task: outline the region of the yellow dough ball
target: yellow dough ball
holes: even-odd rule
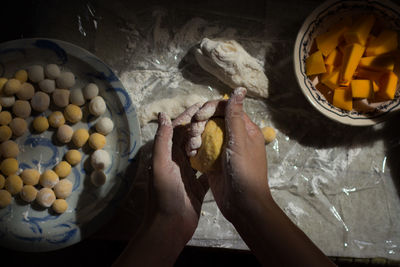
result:
[[[56,199],[53,204],[52,207],[53,210],[57,213],[61,214],[65,212],[68,208],[68,203],[63,199]]]
[[[0,127],[0,142],[3,142],[10,139],[12,135],[12,131],[10,127],[5,125],[1,126]]]
[[[81,153],[77,150],[73,149],[71,150],[70,150],[66,153],[65,157],[69,164],[74,165],[78,164],[81,161],[82,157]]]
[[[10,112],[6,111],[2,111],[1,113],[0,111],[0,125],[7,125],[11,122],[12,118],[12,116]]]
[[[40,117],[36,117],[33,122],[33,126],[34,130],[40,133],[44,132],[45,131],[49,128],[49,122],[47,118],[43,116],[38,116]]]
[[[2,91],[5,94],[3,95],[9,96],[13,95],[20,91],[22,85],[20,81],[16,79],[9,79],[5,84]]]
[[[261,130],[264,137],[266,143],[270,143],[271,142],[276,138],[276,134],[275,130],[271,127],[263,127]]]
[[[53,188],[59,181],[59,176],[52,170],[46,170],[40,177],[40,183],[43,187],[48,188]]]
[[[106,139],[104,135],[98,133],[94,133],[90,135],[89,139],[89,143],[90,147],[96,150],[101,149],[105,146],[106,142]]]
[[[10,203],[11,205],[12,197],[11,195],[8,191],[4,190],[0,190],[0,208],[4,208],[8,206]]]
[[[3,77],[1,77],[0,80],[0,91],[1,93],[3,89],[5,84],[7,83],[8,79]]]
[[[16,94],[17,98],[21,100],[29,100],[33,97],[35,93],[35,89],[32,84],[26,82],[21,85],[21,89]]]
[[[20,69],[22,70],[18,70],[15,74],[15,79],[19,80],[21,83],[25,83],[28,79],[28,74],[26,70]]]
[[[52,189],[48,188],[41,188],[37,194],[36,199],[36,200],[38,203],[40,205],[47,208],[51,206],[55,202],[56,198],[56,197]]]
[[[22,100],[16,100],[12,108],[13,113],[18,117],[23,118],[25,119],[29,117],[31,113],[31,106],[29,102],[30,101]]]
[[[5,186],[6,190],[10,192],[10,194],[14,195],[19,193],[22,190],[23,186],[23,182],[20,176],[14,174],[9,176],[8,176],[5,182]]]
[[[89,138],[89,135],[88,130],[82,128],[75,131],[72,137],[72,140],[75,146],[76,146],[79,148],[85,145]]]
[[[0,189],[3,189],[5,184],[5,180],[4,176],[0,174]]]
[[[57,198],[64,199],[66,199],[71,194],[73,185],[69,180],[65,179],[63,179],[54,187],[54,191]]]
[[[36,198],[38,191],[34,186],[30,185],[24,185],[20,193],[21,198],[25,201],[28,202],[33,202]]]
[[[76,123],[80,121],[82,118],[82,111],[80,107],[76,105],[73,104],[69,104],[65,109],[64,111],[64,115],[66,120],[72,123]]]
[[[202,143],[200,148],[195,156],[190,158],[191,166],[195,169],[203,173],[206,173],[212,171],[217,171],[221,169],[221,151],[223,147],[224,142],[225,130],[225,126],[224,119],[218,118],[210,119],[207,123],[204,131],[202,135]]]
[[[57,165],[55,166],[54,170],[57,175],[61,178],[64,178],[68,176],[71,172],[71,165],[66,161],[62,161]]]
[[[40,175],[39,171],[35,169],[26,169],[22,171],[20,175],[22,180],[25,185],[36,185],[39,183]]]
[[[7,158],[2,161],[0,165],[0,169],[3,174],[7,176],[14,174],[18,171],[18,161],[14,158]]]
[[[65,119],[63,113],[59,111],[55,111],[49,116],[48,120],[51,127],[56,128],[60,127],[60,126],[65,124]]]
[[[11,129],[14,136],[18,137],[23,135],[27,130],[27,123],[24,119],[20,118],[16,117],[18,118],[14,118],[11,122],[10,125],[9,125]]]
[[[15,158],[17,157],[19,153],[19,149],[18,144],[11,140],[8,140],[0,144],[0,153],[3,158]]]

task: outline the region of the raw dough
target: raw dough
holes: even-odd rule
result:
[[[90,135],[89,140],[89,145],[91,148],[96,150],[101,149],[105,146],[106,142],[106,139],[104,135],[98,133],[94,133]]]
[[[12,118],[12,116],[10,112],[6,111],[2,111],[1,113],[0,111],[0,125],[7,125],[11,122]]]
[[[52,189],[48,188],[43,188],[37,193],[36,200],[41,206],[42,206],[47,208],[51,206],[53,206],[52,205],[56,199],[56,197]]]
[[[106,109],[106,104],[104,100],[101,96],[96,96],[90,101],[89,106],[89,111],[92,115],[97,116],[99,116],[105,113]]]
[[[36,198],[38,191],[34,186],[30,185],[24,185],[20,193],[21,198],[25,201],[28,202],[33,202]]]
[[[53,64],[49,64],[45,66],[44,71],[45,76],[50,79],[55,79],[59,77],[60,75],[60,70],[58,66],[59,65]]]
[[[86,102],[86,101],[84,97],[81,89],[79,88],[75,88],[70,91],[70,102],[75,105],[80,106],[84,105]]]
[[[71,126],[64,124],[59,127],[57,131],[57,138],[60,142],[66,144],[64,143],[68,143],[71,141],[73,134],[73,130]]]
[[[43,112],[47,110],[50,104],[50,97],[45,93],[40,91],[35,93],[31,100],[31,103],[32,109],[39,112]]]
[[[0,189],[3,189],[5,184],[5,180],[4,176],[0,174]]]
[[[65,119],[63,113],[59,111],[55,111],[50,115],[48,119],[50,126],[54,128],[58,128],[63,125],[65,124]]]
[[[20,176],[14,174],[9,176],[8,176],[5,182],[5,186],[6,190],[10,192],[11,195],[13,195],[17,194],[22,190],[23,186],[23,182]]]
[[[18,162],[16,159],[12,158],[6,158],[1,162],[0,167],[1,172],[6,176],[8,176],[14,174],[18,171]]]
[[[24,119],[16,117],[10,123],[10,127],[14,136],[18,137],[23,135],[27,130],[27,123]]]
[[[4,190],[0,190],[0,208],[4,208],[8,206],[11,202],[12,201],[12,197],[10,193],[8,191]]]
[[[59,76],[56,80],[56,81],[58,88],[64,89],[68,89],[75,85],[75,77],[73,73],[69,72],[61,72]]]
[[[11,140],[8,140],[0,144],[0,153],[3,158],[15,158],[17,157],[19,153],[19,149],[18,144]]]
[[[275,139],[276,135],[276,133],[274,129],[274,128],[266,126],[261,129],[262,132],[266,143],[270,143],[271,142]]]
[[[195,50],[195,56],[197,61],[202,68],[222,81],[233,89],[240,87],[245,87],[248,91],[248,96],[266,98],[269,96],[268,90],[268,80],[260,63],[246,52],[240,44],[233,40],[211,40],[205,37],[200,44],[200,48]]]
[[[102,170],[106,169],[110,166],[111,162],[111,159],[109,154],[107,151],[100,149],[98,150],[96,150],[91,156],[91,164],[94,169],[98,170]]]
[[[17,98],[21,100],[30,100],[33,96],[35,92],[33,85],[27,82],[22,84],[20,89],[16,94]]]
[[[46,170],[40,177],[40,183],[43,187],[48,188],[53,188],[59,181],[59,176],[52,170]]]
[[[67,204],[66,200],[62,199],[56,199],[53,204],[52,207],[55,212],[60,214],[64,213],[67,209],[68,208],[68,204]]]
[[[104,118],[100,118],[96,123],[96,131],[104,135],[108,135],[113,129],[114,125],[113,121],[110,118],[106,117],[102,117]]]
[[[64,111],[64,116],[66,120],[72,123],[76,123],[80,121],[81,120],[83,115],[82,112],[81,108],[79,106],[72,104],[68,104]]]
[[[12,107],[14,105],[15,101],[15,96],[3,96],[3,94],[0,98],[0,105],[5,108]]]
[[[61,161],[60,163],[55,166],[54,170],[57,175],[61,178],[64,178],[68,176],[71,172],[71,165],[66,161]]]
[[[17,71],[14,76],[15,78],[16,79],[20,81],[21,83],[25,83],[28,79],[28,74],[26,70],[22,69],[21,69]]]
[[[25,100],[17,100],[14,104],[12,108],[13,113],[18,117],[23,118],[25,119],[29,117],[31,113],[31,106],[29,102]]]
[[[44,132],[45,131],[49,128],[49,123],[47,118],[43,116],[37,116],[33,121],[33,126],[34,130],[40,133]]]
[[[11,96],[15,94],[20,91],[21,87],[21,83],[20,80],[16,79],[9,79],[4,86],[4,87],[2,91],[6,96]]]
[[[52,97],[54,104],[58,107],[62,108],[66,107],[69,103],[70,93],[70,91],[66,89],[55,89],[53,93],[52,92]]]
[[[89,138],[89,133],[87,129],[82,128],[75,131],[72,137],[72,142],[73,142],[75,146],[79,148],[84,146],[88,140]]]
[[[83,88],[83,94],[85,98],[85,99],[90,100],[97,96],[99,92],[99,89],[97,85],[93,83],[89,83],[86,87]]]
[[[81,161],[82,157],[81,153],[77,150],[75,149],[71,149],[73,150],[70,150],[66,153],[65,158],[71,165],[75,165],[79,163]]]
[[[10,127],[5,125],[1,125],[3,126],[0,126],[0,142],[3,142],[10,139],[12,135],[12,131]]]
[[[60,181],[55,185],[54,190],[56,197],[60,199],[64,199],[68,197],[71,194],[73,185],[69,180],[65,179],[64,179]]]
[[[40,175],[39,171],[35,169],[25,169],[20,175],[25,185],[36,185],[39,183]]]
[[[56,86],[55,85],[55,80],[45,79],[39,82],[39,86],[40,90],[41,90],[46,93],[51,93],[55,90]]]
[[[30,81],[37,83],[43,80],[44,78],[44,70],[42,66],[38,65],[32,65],[28,70],[28,76]]]

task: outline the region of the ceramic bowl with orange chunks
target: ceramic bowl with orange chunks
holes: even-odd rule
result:
[[[306,19],[299,31],[296,39],[294,53],[294,67],[298,82],[302,91],[310,103],[323,114],[336,121],[350,125],[363,126],[372,125],[383,121],[396,111],[400,110],[400,91],[399,87],[400,67],[400,48],[399,44],[400,28],[400,7],[388,0],[372,1],[357,0],[353,1],[332,0],[325,2],[313,11]]]

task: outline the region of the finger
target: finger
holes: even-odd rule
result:
[[[235,145],[242,147],[245,145],[245,141],[247,137],[247,134],[244,120],[243,101],[245,97],[246,93],[246,89],[242,87],[237,87],[231,97],[228,101],[226,108],[225,117],[225,122],[228,138],[228,146]]]
[[[262,136],[261,129],[254,123],[248,115],[244,112],[243,118],[245,125],[245,127],[249,136],[254,137],[259,137],[261,134],[261,138]]]
[[[221,99],[220,100],[216,100],[210,101],[205,103],[201,108],[195,115],[195,119],[198,121],[203,121],[207,120],[212,117],[219,116],[223,116],[225,111],[225,107],[227,102],[227,100]]]
[[[189,130],[189,135],[193,137],[201,135],[204,131],[207,121],[199,121],[191,123]]]
[[[171,121],[167,114],[161,111],[158,116],[158,127],[157,132],[155,138],[153,152],[153,167],[164,166],[172,161],[171,155],[172,147],[173,130],[172,126]]]
[[[194,153],[191,151],[198,151],[196,150],[200,148],[202,143],[202,139],[200,135],[194,137],[193,137],[192,137],[189,139],[185,146],[185,149],[188,156],[192,155]]]
[[[200,108],[202,104],[203,103],[197,103],[191,106],[178,116],[172,123],[172,127],[175,128],[176,126],[185,125],[191,122],[192,118],[194,115]]]

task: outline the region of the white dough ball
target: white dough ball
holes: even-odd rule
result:
[[[46,77],[50,79],[55,79],[59,77],[60,75],[60,71],[59,67],[55,64],[49,64],[45,66],[44,72]]]
[[[75,104],[73,105],[81,106],[85,104],[85,98],[84,98],[82,90],[79,88],[75,88],[70,91],[70,103]]]
[[[92,115],[97,116],[99,116],[105,113],[106,109],[106,104],[104,100],[101,96],[97,96],[91,100],[89,104],[89,111]]]
[[[15,97],[13,96],[0,96],[0,105],[5,108],[12,107],[14,105],[15,101]]]
[[[71,141],[73,134],[73,130],[71,126],[64,124],[59,127],[57,131],[57,139],[62,143],[68,143]]]
[[[91,180],[92,184],[98,187],[105,184],[106,180],[106,176],[103,171],[100,170],[96,170],[92,172],[90,176]]]
[[[30,81],[37,83],[43,80],[44,80],[44,70],[42,66],[38,65],[32,65],[28,70],[28,76]]]
[[[60,199],[64,199],[71,195],[73,185],[69,180],[65,179],[64,179],[62,180],[61,180],[55,185],[54,190],[56,197]]]
[[[65,89],[55,89],[52,95],[52,98],[55,105],[62,108],[67,106],[69,104],[70,92],[69,90]]]
[[[111,162],[111,159],[109,154],[107,151],[100,149],[97,150],[92,153],[91,158],[91,164],[94,169],[98,170],[102,170],[106,169],[110,166]]]
[[[50,104],[50,97],[45,93],[40,91],[35,93],[31,100],[31,105],[33,110],[40,112],[46,111],[48,108]]]
[[[113,121],[110,118],[106,117],[102,117],[104,118],[100,118],[96,123],[96,131],[104,135],[108,135],[113,129],[114,125]]]
[[[55,89],[55,81],[50,79],[45,79],[39,82],[39,86],[40,90],[41,90],[46,93],[52,93]]]
[[[53,190],[49,188],[41,188],[37,194],[36,199],[36,200],[40,205],[47,208],[51,206],[56,199],[56,197]]]
[[[85,99],[90,100],[97,96],[99,92],[99,89],[97,85],[93,83],[89,83],[86,87],[83,88],[83,94],[85,98]]]
[[[35,92],[33,85],[27,82],[21,85],[21,87],[20,91],[16,93],[16,96],[21,100],[30,100],[33,96]]]
[[[56,81],[58,88],[68,89],[75,85],[75,77],[73,73],[69,72],[61,72],[59,76],[56,80]]]

